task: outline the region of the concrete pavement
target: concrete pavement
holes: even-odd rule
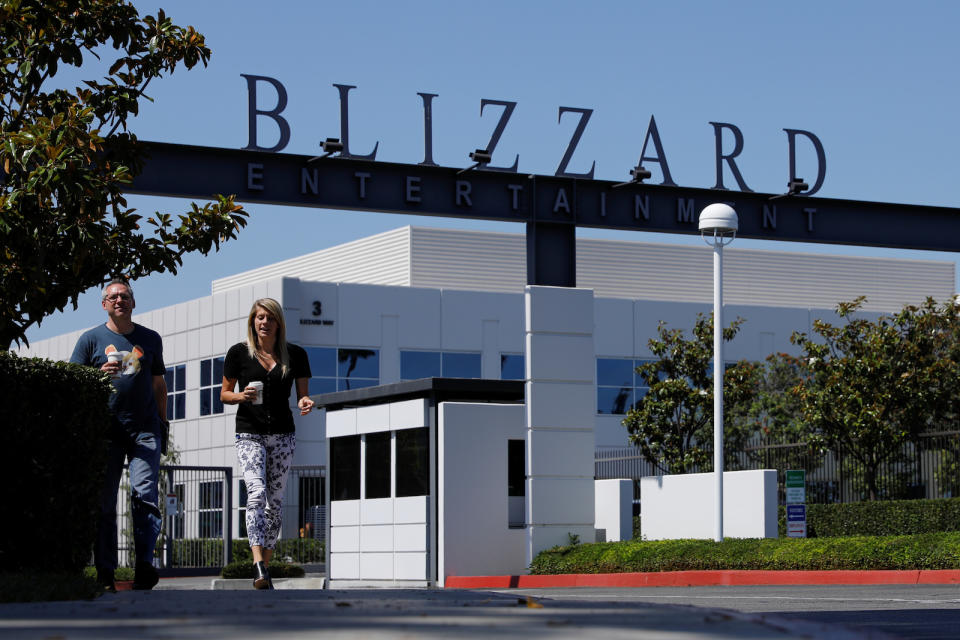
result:
[[[886,638],[881,633],[852,631],[839,625],[827,625],[769,615],[721,609],[591,597],[585,590],[579,598],[576,589],[567,589],[563,599],[508,591],[413,589],[326,590],[305,588],[309,583],[292,580],[283,588],[272,591],[213,589],[210,577],[166,579],[153,591],[109,593],[93,601],[16,604],[0,604],[0,638],[37,639],[138,638],[218,638],[272,640],[322,637],[387,639],[414,638],[488,637],[529,640],[533,637],[610,639],[629,638],[666,638],[684,640],[715,638],[771,639],[802,638],[853,640]]]

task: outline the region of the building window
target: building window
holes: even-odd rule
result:
[[[222,536],[223,483],[219,481],[199,482],[199,538],[213,538]]]
[[[310,395],[375,386],[379,384],[379,349],[354,349],[322,347],[306,347],[312,375],[309,385]]]
[[[391,431],[370,433],[365,435],[365,499],[389,498],[391,494],[390,482],[391,478],[390,470],[391,466]]]
[[[522,354],[501,354],[500,361],[500,379],[505,380],[525,380],[525,356]]]
[[[172,518],[173,525],[172,530],[172,537],[175,539],[182,539],[184,536],[184,512],[185,484],[174,484],[174,491],[177,501],[177,513]]]
[[[429,439],[428,428],[423,427],[411,429],[403,429],[396,431],[396,465],[395,469],[396,497],[422,496],[429,495]]]
[[[525,440],[517,439],[509,439],[507,451],[508,528],[523,528],[525,523],[525,483],[526,479],[525,468]]]
[[[647,359],[597,358],[597,414],[626,414],[647,392],[648,388],[640,376],[635,373],[635,367],[653,361]]]
[[[166,367],[165,378],[167,390],[167,405],[166,412],[168,421],[177,420],[181,420],[185,418],[186,401],[186,383],[185,364],[181,364],[170,367]]]
[[[246,524],[246,518],[247,494],[245,481],[240,478],[238,488],[238,498],[239,502],[238,517],[238,534],[240,538],[245,538],[248,534]]]
[[[360,435],[330,438],[330,466],[331,500],[356,500],[360,498]]]
[[[220,397],[220,391],[222,387],[223,367],[224,357],[200,360],[200,416],[224,413],[224,407]]]
[[[401,351],[401,380],[410,380],[435,377],[458,378],[481,378],[481,354],[477,352],[449,352],[427,351]]]
[[[299,480],[299,527],[302,538],[324,539],[326,524],[326,506],[324,480],[322,475],[310,475],[306,476],[300,475]]]

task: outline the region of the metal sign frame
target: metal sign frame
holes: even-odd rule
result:
[[[322,157],[164,143],[146,142],[147,159],[142,173],[137,177],[128,192],[151,195],[206,199],[216,194],[234,194],[239,202],[490,220],[525,223],[527,241],[527,283],[533,285],[576,286],[575,233],[576,226],[666,233],[697,234],[698,213],[708,204],[721,201],[732,205],[739,215],[740,238],[942,251],[960,250],[960,209],[950,208],[673,186],[503,172],[479,166],[468,169],[382,162],[354,158]]]

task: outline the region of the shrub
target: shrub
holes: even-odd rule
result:
[[[28,571],[22,572],[4,573],[0,582],[0,602],[26,602],[92,599],[102,592],[102,587],[96,583],[95,575],[89,575],[83,572],[62,572]]]
[[[105,461],[107,432],[110,424],[108,401],[112,388],[108,378],[92,368],[35,358],[22,358],[4,350],[0,355],[0,426],[7,455],[4,470],[5,514],[15,514],[16,526],[8,522],[0,539],[0,568],[7,573],[22,570],[64,572],[79,575],[89,559],[95,536]]]
[[[908,535],[960,530],[960,498],[947,499],[876,501],[836,504],[807,504],[807,537],[868,536]],[[786,535],[785,508],[781,506],[779,510],[779,530],[781,537]]]
[[[728,538],[719,543],[711,540],[691,540],[633,541],[574,545],[549,549],[537,555],[530,567],[534,574],[648,572],[694,570],[823,570],[848,569],[960,569],[960,531],[908,536],[862,537],[807,539],[740,539]]]
[[[249,561],[235,561],[223,567],[221,574],[223,578],[236,579],[253,579],[256,575],[253,563]],[[304,569],[298,565],[281,562],[271,562],[269,566],[269,571],[272,578],[296,578],[303,577],[305,573]]]

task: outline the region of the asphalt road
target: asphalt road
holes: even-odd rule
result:
[[[837,586],[674,587],[664,588],[518,589],[500,592],[562,602],[566,600],[631,603],[670,604],[730,610],[746,614],[772,615],[781,618],[856,630],[872,635],[919,640],[957,640],[960,636],[960,585],[882,585],[854,586]]]

